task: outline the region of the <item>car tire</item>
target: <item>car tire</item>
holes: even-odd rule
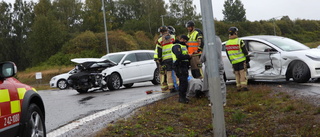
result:
[[[76,89],[78,93],[82,94],[83,93],[87,93],[88,91],[88,89]]]
[[[44,136],[42,137],[46,136],[45,120],[44,117],[43,113],[37,105],[32,103],[28,108],[27,115],[27,120],[26,127],[22,130],[24,130],[22,137],[23,137]]]
[[[110,77],[108,81],[107,85],[109,89],[109,90],[113,91],[111,90],[116,90],[120,88],[122,84],[121,83],[121,79],[119,75],[120,74],[115,73],[112,73],[110,76]]]
[[[302,83],[309,81],[310,77],[310,72],[309,68],[304,62],[300,61],[299,61],[295,63],[293,68],[292,71],[292,77],[295,82]]]
[[[66,80],[62,79],[57,82],[57,87],[61,90],[67,89],[69,86]]]
[[[151,82],[155,85],[161,84],[160,83],[160,73],[158,67],[154,72],[153,80]]]
[[[125,88],[131,88],[134,84],[135,83],[132,83],[128,84],[124,84]]]

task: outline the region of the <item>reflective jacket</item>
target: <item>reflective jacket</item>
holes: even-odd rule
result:
[[[228,55],[229,59],[232,65],[233,64],[234,64],[242,62],[246,60],[246,57],[242,50],[243,45],[244,47],[244,43],[241,39],[237,38],[234,38],[236,39],[231,39],[227,41],[226,46],[226,51]],[[239,43],[243,43],[242,45]]]
[[[160,58],[163,56],[162,51],[163,45],[164,47],[163,41],[161,36],[157,41],[155,50],[154,59],[162,59],[164,58]],[[170,35],[172,43],[175,41],[175,35]]]
[[[199,35],[199,32],[196,30],[195,30],[190,34],[189,32],[187,36],[188,36],[189,40],[187,43],[188,47],[188,52],[189,54],[193,54],[194,52],[200,50],[198,49],[202,49],[201,48],[199,44],[198,39],[202,39],[202,35]]]
[[[173,43],[169,43],[162,46],[162,60],[172,59],[173,54],[172,56],[173,53],[172,52]]]
[[[175,44],[172,49],[173,55],[172,54],[173,62],[176,62],[177,60],[180,61],[188,62],[190,58],[190,56],[188,54],[188,50],[186,45],[179,44]]]

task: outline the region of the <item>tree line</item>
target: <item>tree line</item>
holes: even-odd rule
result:
[[[17,0],[12,4],[4,2],[0,2],[0,61],[10,60],[15,62],[20,70],[35,66],[44,65],[68,65],[72,64],[70,59],[80,57],[100,57],[106,53],[106,42],[105,38],[102,5],[101,0],[86,0],[82,3],[81,0],[41,0],[37,3]],[[176,28],[177,35],[186,34],[185,23],[190,20],[195,21],[197,27],[202,29],[200,14],[196,12],[197,7],[192,4],[192,0],[169,0],[169,4],[162,0],[104,0],[106,15],[108,32],[108,36],[110,52],[139,49],[154,49],[156,39],[159,35],[157,29],[161,26],[163,21],[165,25],[170,25]],[[320,40],[320,21],[312,20],[301,20],[303,19],[291,20],[287,15],[278,20],[264,20],[251,22],[244,19],[239,21],[229,20],[232,16],[221,21],[215,20],[216,34],[220,36],[222,40],[227,40],[227,31],[230,26],[235,26],[239,28],[239,32],[241,36],[254,35],[279,35],[295,39],[301,42],[311,42]]]

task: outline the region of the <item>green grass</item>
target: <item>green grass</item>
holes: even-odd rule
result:
[[[224,109],[227,136],[236,137],[246,137],[250,136],[257,137],[263,137],[278,136],[282,137],[291,136],[320,136],[320,108],[304,101],[293,97],[285,92],[273,90],[271,87],[264,85],[249,85],[250,91],[246,92],[237,92],[234,85],[227,85],[227,105]],[[118,137],[128,136],[137,137],[165,137],[169,136],[176,137],[209,137],[213,136],[213,129],[211,113],[211,107],[207,98],[201,98],[199,99],[193,98],[189,104],[182,104],[178,103],[178,96],[174,96],[137,109],[139,110],[130,117],[125,119],[119,119],[116,123],[110,124],[104,129],[97,133],[96,137],[109,137],[113,136]]]

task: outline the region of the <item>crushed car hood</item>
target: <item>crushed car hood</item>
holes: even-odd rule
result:
[[[76,59],[71,59],[71,61],[75,63],[79,63],[80,65],[80,63],[89,62],[102,62],[106,60],[107,59],[93,58],[74,58]]]

